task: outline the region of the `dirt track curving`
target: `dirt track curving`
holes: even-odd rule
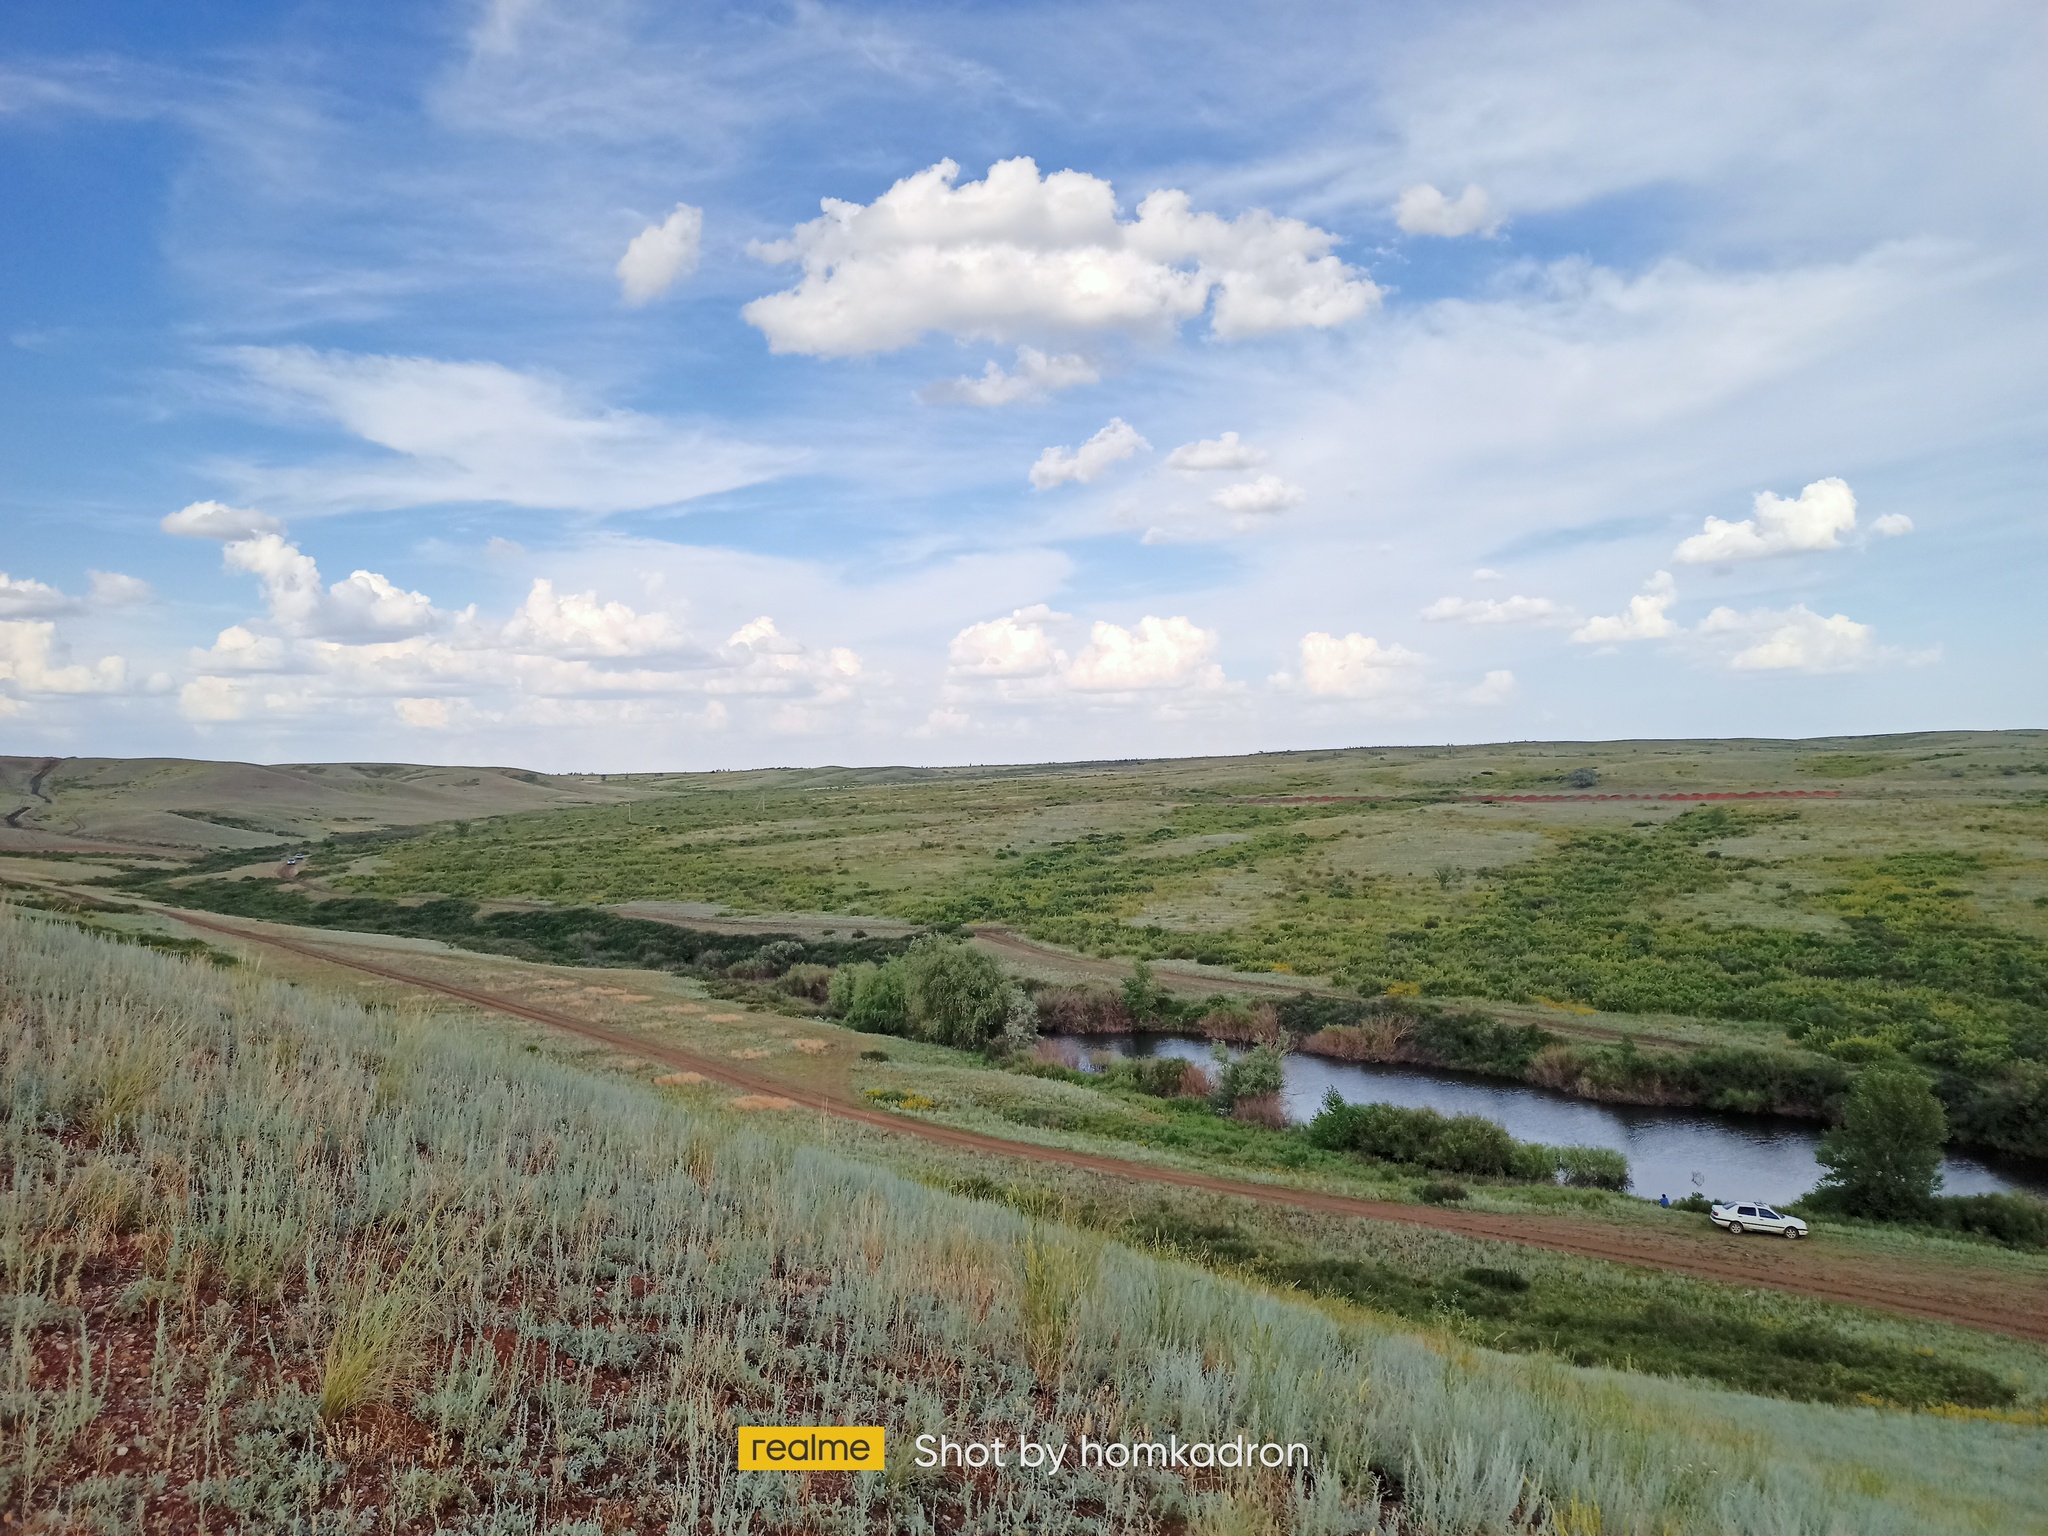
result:
[[[1950,1266],[1892,1264],[1792,1242],[1631,1228],[1583,1219],[1476,1212],[1375,1201],[1309,1190],[1210,1176],[1061,1148],[1017,1142],[880,1110],[547,1008],[425,977],[191,912],[162,909],[182,923],[456,999],[563,1031],[754,1094],[777,1097],[822,1113],[983,1155],[1062,1165],[1109,1175],[1331,1214],[1426,1227],[1601,1260],[1674,1271],[1713,1281],[1770,1288],[2048,1343],[2048,1283],[2019,1276]]]

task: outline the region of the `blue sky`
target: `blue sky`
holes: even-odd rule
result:
[[[2048,16],[2031,4],[1555,4],[1217,6],[689,6],[525,0],[396,6],[91,3],[13,10],[0,25],[0,727],[9,752],[518,762],[557,770],[1010,760],[1529,737],[1776,735],[2041,724],[2048,373]]]

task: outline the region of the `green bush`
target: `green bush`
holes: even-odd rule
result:
[[[1556,1148],[1556,1164],[1565,1184],[1573,1186],[1625,1190],[1629,1184],[1630,1172],[1626,1156],[1612,1149],[1578,1146]]]
[[[1219,1110],[1229,1110],[1241,1101],[1280,1092],[1284,1081],[1283,1055],[1276,1047],[1261,1045],[1233,1061],[1222,1047],[1217,1048],[1218,1069],[1211,1101]]]
[[[1383,1103],[1347,1104],[1333,1090],[1304,1133],[1315,1147],[1474,1176],[1511,1178],[1541,1183],[1554,1177],[1567,1155],[1580,1176],[1576,1181],[1613,1189],[1627,1186],[1627,1161],[1619,1154],[1591,1148],[1558,1149],[1515,1140],[1502,1126],[1478,1116],[1445,1116],[1432,1109],[1408,1109]]]
[[[1472,1012],[1443,1015],[1430,1010],[1419,1020],[1411,1035],[1417,1046],[1449,1067],[1499,1076],[1521,1078],[1539,1051],[1556,1038],[1536,1025],[1511,1025],[1489,1015]]]
[[[777,984],[780,989],[792,996],[804,998],[814,1002],[829,1001],[831,980],[835,973],[834,968],[808,963],[790,965],[782,974]]]
[[[1931,1221],[1940,1228],[1986,1236],[2013,1247],[2048,1248],[2048,1203],[2022,1195],[1989,1193],[1976,1195],[1938,1198],[1932,1202]]]
[[[983,1050],[1000,1043],[1025,1044],[1035,1031],[1036,1009],[991,956],[964,943],[929,934],[913,942],[900,961],[906,1015],[910,1031],[915,1037],[962,1049]]]
[[[1121,1087],[1158,1098],[1176,1098],[1204,1092],[1200,1085],[1207,1081],[1207,1076],[1197,1064],[1175,1057],[1150,1057],[1122,1058],[1107,1062],[1095,1080],[1106,1086]]]
[[[707,976],[777,976],[798,962],[837,966],[882,960],[901,954],[910,941],[903,939],[800,939],[792,935],[713,933],[652,920],[625,917],[598,908],[574,907],[480,914],[475,900],[442,897],[412,904],[371,896],[344,896],[318,900],[268,880],[201,880],[173,887],[158,869],[105,882],[167,905],[316,928],[337,929],[434,939],[467,949],[548,964],[655,969]]]
[[[1936,1092],[1946,1107],[1951,1132],[1957,1140],[1975,1143],[2034,1158],[2048,1159],[2048,1061],[2015,1061],[1999,1075],[1986,1079],[1973,1079],[1957,1073],[1947,1073],[1936,1083]]]
[[[962,942],[927,934],[913,941],[903,955],[882,964],[860,963],[838,969],[828,987],[828,1006],[851,1027],[865,1032],[896,1034],[962,1049],[1022,1048],[1035,1035],[1036,1011],[1029,998],[1008,978],[994,959]]]
[[[844,996],[843,1018],[849,1027],[868,1033],[906,1034],[908,1022],[901,960],[892,960],[879,965],[862,963],[840,969],[848,979],[842,988],[836,976],[833,991]]]

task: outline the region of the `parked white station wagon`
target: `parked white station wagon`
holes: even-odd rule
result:
[[[1716,1204],[1711,1207],[1710,1220],[1736,1236],[1751,1231],[1797,1239],[1808,1235],[1808,1225],[1799,1218],[1779,1213],[1769,1206],[1758,1203]]]

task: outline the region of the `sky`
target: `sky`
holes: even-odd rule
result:
[[[559,772],[1029,761],[1460,741],[1829,734],[2048,725],[2048,11],[2030,0],[1272,4],[690,4],[552,0],[273,3],[75,0],[0,17],[0,752],[516,764]]]

